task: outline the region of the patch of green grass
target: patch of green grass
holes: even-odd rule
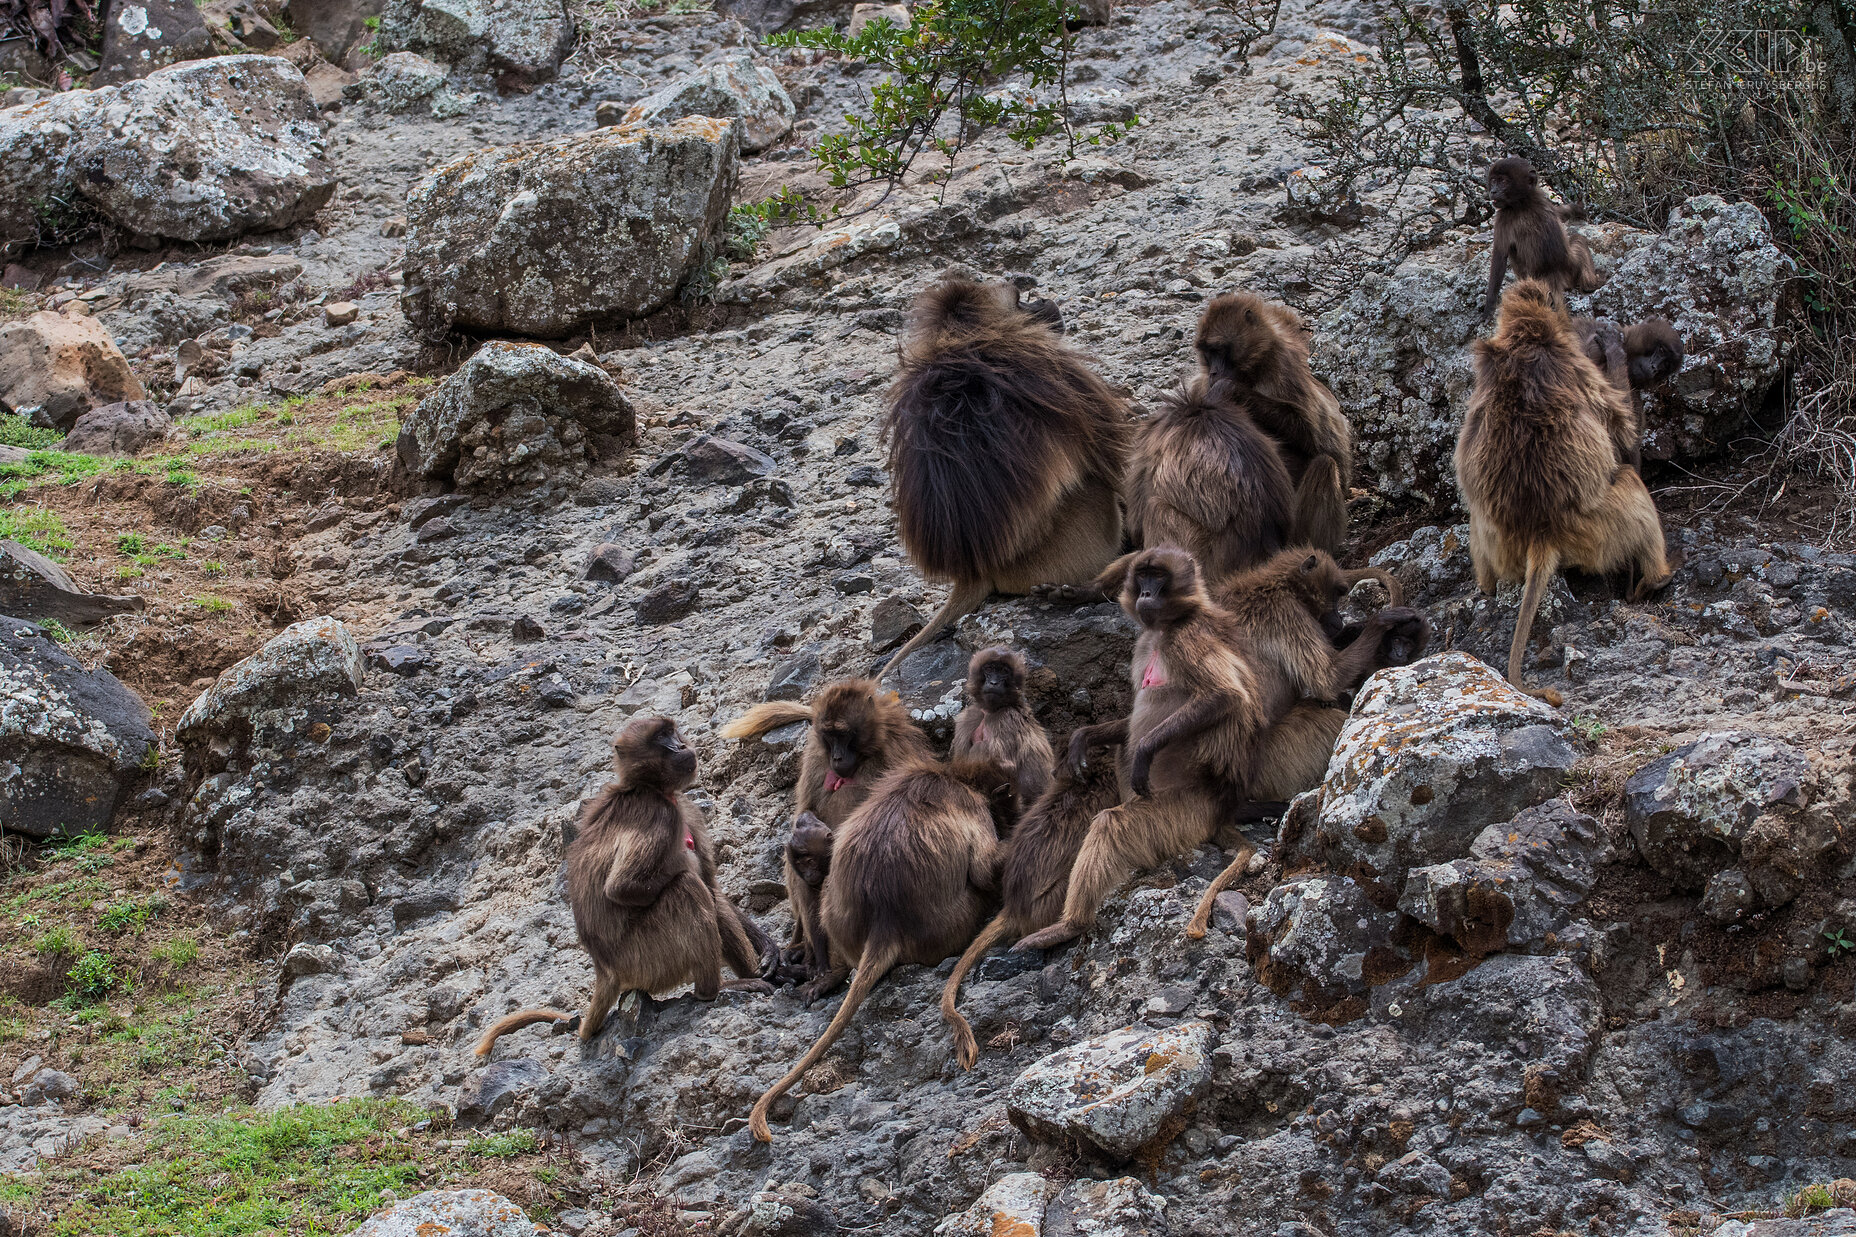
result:
[[[99,927],[114,934],[139,933],[145,929],[150,919],[165,909],[165,901],[157,896],[139,901],[132,899],[114,903],[106,907],[99,921]]]
[[[213,613],[221,613],[235,609],[236,603],[228,599],[211,595],[206,595],[190,599],[192,604]]]
[[[77,638],[78,633],[56,619],[48,618],[38,620],[38,624],[50,639],[59,644],[67,644]]]
[[[33,427],[24,415],[8,413],[0,415],[0,445],[18,447],[34,451],[55,449],[62,440],[62,435],[56,430]]]
[[[110,471],[126,465],[129,461],[114,461],[85,454],[35,448],[24,461],[0,465],[0,501],[11,501],[34,484],[73,484],[106,471]]]
[[[197,567],[201,572],[209,576],[220,576],[226,574],[226,569],[223,563],[218,560],[207,559],[200,562]]]
[[[124,533],[118,535],[116,542],[117,549],[122,553],[128,555],[138,555],[144,552],[145,540],[141,533]]]
[[[73,956],[79,952],[80,943],[75,935],[68,927],[61,925],[45,931],[33,943],[34,951],[41,956],[50,959],[55,959]]]
[[[1597,718],[1585,715],[1577,715],[1570,719],[1570,726],[1579,736],[1589,742],[1595,742],[1608,732],[1608,726]]]
[[[108,892],[107,883],[95,876],[84,876],[35,886],[11,898],[0,908],[0,912],[10,915],[16,914],[32,903],[43,903],[49,906],[71,904],[85,910],[94,903],[98,894]],[[113,861],[107,856],[96,856],[87,862],[99,861],[105,865]]]
[[[1833,1209],[1839,1205],[1838,1201],[1830,1187],[1826,1184],[1816,1183],[1803,1188],[1786,1201],[1784,1211],[1787,1218],[1798,1219],[1815,1212]]]
[[[22,316],[32,311],[35,303],[28,293],[21,289],[12,287],[0,287],[0,321]]]
[[[0,538],[14,541],[27,548],[56,561],[64,561],[75,546],[70,534],[57,512],[37,507],[0,509]]]
[[[513,1131],[492,1134],[472,1142],[468,1150],[471,1155],[480,1157],[505,1159],[541,1150],[541,1143],[533,1131],[528,1129],[518,1129]]]
[[[168,468],[165,474],[165,479],[168,483],[183,486],[194,486],[199,483],[196,474],[190,470],[176,466]]]
[[[90,950],[83,955],[66,975],[71,985],[73,995],[91,1001],[101,1000],[117,987],[119,981],[111,957],[102,951]]]
[[[207,435],[254,424],[269,417],[273,411],[265,405],[247,405],[219,413],[202,414],[183,418],[181,424],[191,438],[199,438]]]
[[[182,934],[150,949],[149,954],[151,959],[164,964],[177,973],[197,962],[201,952],[200,943],[195,936]]]

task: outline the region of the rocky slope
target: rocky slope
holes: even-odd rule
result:
[[[1307,157],[1277,101],[1326,88],[1364,52],[1354,11],[1298,8],[1247,50],[1232,13],[1162,0],[1077,35],[1079,108],[1143,118],[1131,142],[1078,156],[988,146],[941,191],[917,185],[817,228],[784,229],[710,285],[710,306],[656,308],[692,267],[680,235],[638,240],[668,264],[627,329],[577,329],[609,286],[590,280],[573,312],[546,319],[513,294],[491,307],[574,352],[539,377],[446,387],[359,487],[280,500],[293,583],[311,614],[179,715],[151,810],[186,850],[180,884],[273,958],[274,1004],[240,1057],[265,1105],[376,1093],[453,1106],[466,1121],[535,1124],[673,1200],[684,1221],[732,1232],[1298,1233],[1663,1232],[1856,1173],[1856,964],[1825,941],[1856,926],[1845,668],[1856,559],[1735,515],[1697,516],[1674,468],[1653,475],[1684,562],[1666,597],[1628,606],[1596,581],[1556,582],[1541,616],[1537,677],[1567,693],[1560,715],[1515,697],[1463,655],[1431,660],[1365,692],[1349,733],[1360,753],[1398,752],[1378,775],[1341,752],[1322,791],[1301,801],[1201,943],[1180,929],[1224,855],[1210,847],[1132,883],[1089,939],[1051,957],[1000,956],[981,965],[962,1000],[986,1051],[961,1072],[934,1008],[946,969],[899,969],[782,1111],[771,1148],[749,1139],[745,1112],[828,1020],[791,993],[628,1007],[591,1049],[530,1029],[476,1062],[476,1030],[515,1005],[575,1006],[589,986],[557,873],[577,803],[603,781],[609,738],[629,715],[667,713],[694,742],[727,892],[783,930],[779,864],[798,738],[729,745],[715,731],[754,702],[865,670],[941,599],[899,554],[878,423],[904,309],[948,268],[1012,277],[1061,303],[1071,337],[1145,408],[1182,375],[1199,302],[1230,285],[1309,305],[1319,367],[1343,397],[1362,443],[1356,545],[1405,580],[1448,650],[1494,661],[1506,651],[1515,598],[1477,596],[1443,468],[1464,392],[1483,238],[1466,233],[1336,297],[1319,297],[1326,253],[1373,237],[1389,198],[1346,224],[1307,219],[1283,195]],[[594,163],[568,157],[465,202],[496,145],[570,136],[753,43],[736,21],[698,13],[584,27],[576,55],[531,93],[499,95],[489,75],[544,76],[546,22],[430,81],[405,60],[362,75],[300,167],[335,182],[326,206],[222,250],[38,252],[33,269],[69,277],[172,414],[198,417],[370,371],[454,368],[464,349],[430,347],[445,267],[464,243],[508,246],[472,278],[517,281],[525,252],[607,243],[520,220]],[[1703,469],[1778,378],[1781,264],[1756,210],[1700,199],[1658,236],[1613,229],[1594,244],[1615,281],[1593,298],[1603,312],[1667,314],[1697,343],[1674,398],[1651,409],[1652,457]],[[1124,708],[1130,627],[1115,609],[997,601],[901,669],[905,698],[944,742],[968,651],[1009,642],[1033,659],[1032,700],[1053,734]],[[690,215],[789,185],[823,191],[801,150],[869,84],[865,67],[757,51],[795,103],[796,128],[754,155],[704,146]],[[1064,1080],[1170,1054],[1178,1068],[1136,1071],[1113,1133],[1063,1095]],[[241,279],[295,290],[257,332],[237,318]],[[221,359],[217,373],[186,379],[170,359],[189,340]],[[16,1141],[43,1138],[46,1107],[0,1109]],[[1553,852],[1544,866],[1485,829],[1507,825]],[[1494,935],[1462,907],[1487,896],[1509,908]],[[1434,747],[1384,717],[1434,719]]]

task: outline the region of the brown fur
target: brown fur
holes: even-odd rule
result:
[[[1207,594],[1192,556],[1171,547],[1128,554],[1103,575],[1122,574],[1121,604],[1142,624],[1130,670],[1136,699],[1129,719],[1081,728],[1071,737],[1071,763],[1080,769],[1090,745],[1119,741],[1128,745],[1130,801],[1097,814],[1073,868],[1060,921],[1019,941],[1014,949],[1047,948],[1074,938],[1089,928],[1103,899],[1134,870],[1151,866],[1210,839],[1225,820],[1241,816],[1254,798],[1262,740],[1295,702],[1294,685],[1270,663],[1252,653],[1239,622]]]
[[[724,961],[741,979],[726,986],[772,990],[758,976],[772,965],[776,952],[765,934],[720,894],[716,884],[714,848],[700,814],[681,793],[695,780],[696,760],[669,719],[655,717],[632,720],[614,742],[616,778],[585,806],[565,860],[567,893],[580,941],[595,965],[595,987],[577,1032],[585,1042],[596,1037],[614,1003],[627,991],[662,992],[692,982],[699,999],[712,1000],[723,986],[720,969]],[[568,1014],[548,1010],[522,1010],[502,1018],[485,1032],[474,1053],[488,1056],[501,1034],[536,1021],[568,1019]]]
[[[1039,313],[1022,310],[1013,286],[950,280],[932,286],[917,299],[898,377],[890,390],[887,422],[893,494],[901,543],[919,572],[953,584],[944,607],[888,663],[892,669],[992,593],[1022,593],[1044,584],[1078,584],[1093,578],[1121,549],[1121,519],[1117,496],[1129,432],[1124,403]]]
[[[810,811],[798,815],[783,851],[785,877],[794,928],[787,950],[789,960],[800,964],[808,982],[831,972],[828,945],[818,919],[819,898],[830,869],[834,840],[833,830]]]
[[[932,966],[964,949],[992,910],[998,886],[998,832],[1013,825],[1018,803],[1009,774],[992,760],[982,759],[950,762],[910,761],[888,774],[857,813],[836,832],[832,878],[825,885],[822,916],[834,956],[857,969],[852,985],[825,1032],[792,1069],[760,1098],[749,1117],[753,1136],[764,1143],[773,1140],[767,1119],[771,1105],[824,1056],[882,976],[900,962]]]
[[[1541,597],[1552,574],[1564,565],[1600,574],[1632,567],[1638,577],[1632,596],[1642,600],[1670,579],[1658,514],[1642,479],[1621,460],[1612,433],[1625,397],[1586,356],[1551,287],[1530,279],[1507,289],[1494,336],[1475,343],[1475,386],[1455,452],[1456,473],[1471,522],[1470,550],[1480,588],[1492,594],[1499,579],[1523,579],[1525,586],[1508,665],[1508,680],[1522,688],[1521,663]],[[1559,704],[1558,694],[1549,689],[1531,693]]]
[[[1021,803],[1034,803],[1050,785],[1055,757],[1045,731],[1022,697],[1027,665],[1022,656],[1012,650],[994,647],[976,652],[970,660],[966,689],[968,704],[956,719],[951,755],[954,759],[985,755],[1012,770]]]
[[[1225,379],[1258,397],[1249,406],[1258,425],[1276,440],[1295,493],[1286,544],[1338,552],[1347,529],[1347,497],[1351,482],[1351,432],[1335,395],[1311,372],[1305,324],[1294,310],[1248,294],[1234,293],[1214,297],[1200,318],[1194,342],[1204,375],[1211,380]]]
[[[961,955],[943,990],[941,1010],[963,1068],[971,1069],[978,1059],[978,1046],[968,1022],[958,1011],[956,1002],[960,985],[973,966],[992,949],[1050,925],[1061,917],[1071,870],[1096,815],[1120,799],[1114,760],[1104,760],[1075,773],[1066,761],[1058,766],[1050,786],[1025,814],[1004,846],[1000,882],[1003,907]]]
[[[1512,261],[1518,280],[1536,279],[1546,284],[1562,306],[1565,291],[1588,292],[1600,287],[1589,248],[1580,237],[1567,233],[1561,212],[1547,196],[1530,161],[1522,157],[1508,157],[1492,163],[1487,174],[1495,214],[1489,277],[1483,311],[1485,320],[1494,314],[1502,296],[1502,283],[1507,266]]]
[[[873,679],[848,679],[829,684],[818,692],[810,706],[787,702],[764,702],[721,729],[723,738],[746,739],[801,720],[812,724],[802,752],[795,811],[812,814],[828,830],[842,824],[861,805],[886,771],[907,760],[929,758],[932,749],[896,695],[881,688]],[[806,881],[794,870],[790,849],[786,861],[786,885],[796,925],[786,949],[809,960],[824,958],[825,939],[816,917],[816,899]],[[828,872],[830,847],[823,847]]]
[[[1588,317],[1574,317],[1572,323],[1583,352],[1625,397],[1620,406],[1624,414],[1613,419],[1610,434],[1622,460],[1641,473],[1641,412],[1638,393],[1660,385],[1680,370],[1685,354],[1683,342],[1670,323],[1662,318],[1649,319],[1620,330],[1615,323]]]
[[[1175,546],[1191,552],[1211,582],[1254,565],[1284,545],[1292,519],[1293,489],[1276,442],[1259,427],[1252,413],[1259,400],[1226,381],[1196,378],[1166,400],[1159,412],[1138,428],[1124,483],[1130,533],[1142,547]]]

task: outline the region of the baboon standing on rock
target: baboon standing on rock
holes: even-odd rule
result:
[[[917,299],[903,349],[901,371],[889,394],[888,432],[893,495],[902,545],[919,572],[953,584],[942,609],[888,663],[891,670],[994,592],[1023,593],[1044,584],[1074,585],[1088,582],[1121,551],[1122,531],[1118,492],[1130,427],[1123,402],[1051,326],[1047,316],[1020,309],[1016,287],[948,279],[929,288]]]
[[[1548,582],[1562,566],[1603,574],[1630,567],[1636,576],[1632,600],[1644,599],[1668,583],[1671,575],[1656,507],[1639,475],[1620,458],[1612,433],[1626,398],[1587,357],[1552,287],[1527,279],[1507,289],[1494,335],[1475,344],[1475,386],[1455,452],[1457,478],[1470,518],[1470,551],[1481,590],[1493,594],[1499,580],[1525,580],[1507,668],[1508,681],[1523,689],[1522,662],[1534,616]],[[1559,705],[1559,693],[1543,688],[1529,693]]]
[[[909,762],[882,780],[866,803],[836,833],[832,874],[823,894],[822,919],[837,964],[856,967],[855,979],[828,1027],[798,1063],[760,1098],[749,1117],[752,1135],[762,1143],[773,1140],[767,1119],[771,1105],[825,1055],[880,979],[899,963],[933,966],[964,949],[991,910],[998,881],[998,834],[1013,828],[1019,805],[1009,772],[985,758],[940,763],[928,761]]]
[[[1589,292],[1600,286],[1590,251],[1583,239],[1566,231],[1563,212],[1547,196],[1530,161],[1519,156],[1500,159],[1490,166],[1487,175],[1492,205],[1495,209],[1489,279],[1482,313],[1485,321],[1494,315],[1502,297],[1502,283],[1508,264],[1512,261],[1518,280],[1536,279],[1547,285],[1563,309],[1565,291]]]
[[[1201,315],[1194,346],[1207,379],[1225,379],[1257,397],[1247,405],[1258,425],[1276,441],[1295,492],[1286,543],[1338,553],[1347,529],[1347,498],[1351,481],[1351,432],[1335,395],[1311,371],[1304,322],[1294,310],[1241,292],[1214,297]]]
[[[712,1000],[723,987],[773,991],[759,976],[772,971],[778,952],[771,939],[720,894],[716,886],[714,848],[699,812],[680,793],[694,781],[698,761],[668,718],[653,717],[633,720],[613,743],[617,776],[582,811],[579,831],[566,852],[567,892],[579,938],[596,968],[594,990],[577,1030],[583,1042],[594,1039],[615,1002],[627,991],[660,992],[691,982],[699,999]],[[568,1020],[560,1011],[529,1009],[507,1015],[487,1029],[474,1052],[487,1057],[501,1035],[534,1022]],[[723,983],[719,972],[724,961],[741,979]]]

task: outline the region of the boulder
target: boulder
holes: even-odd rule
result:
[[[383,58],[375,68],[371,78],[391,106],[398,109],[419,105],[442,89],[447,81],[444,67],[412,52],[394,52]]]
[[[380,17],[379,44],[383,49],[429,53],[450,66],[474,72],[488,71],[502,90],[526,90],[552,78],[573,46],[574,24],[563,0],[387,0]]]
[[[1345,1022],[1365,1012],[1367,991],[1410,970],[1415,960],[1401,938],[1402,917],[1395,911],[1375,905],[1364,885],[1346,876],[1320,875],[1286,881],[1272,889],[1263,903],[1247,911],[1245,949],[1258,979],[1305,1017],[1322,1021]]]
[[[255,654],[225,670],[180,716],[175,735],[183,747],[190,772],[215,771],[239,748],[260,745],[270,747],[313,741],[312,729],[323,720],[333,699],[357,695],[366,670],[359,647],[343,625],[330,617],[319,617],[292,624]]]
[[[1452,938],[1470,954],[1483,954],[1506,948],[1540,945],[1570,922],[1572,910],[1589,895],[1597,880],[1597,864],[1605,839],[1597,821],[1559,799],[1524,810],[1510,822],[1490,826],[1478,836],[1466,858],[1412,870],[1406,878],[1398,908],[1440,934]]]
[[[1718,731],[1648,763],[1625,783],[1625,820],[1644,861],[1683,890],[1708,890],[1709,914],[1731,920],[1743,910],[1742,879],[1763,906],[1774,907],[1793,901],[1808,883],[1824,877],[1833,861],[1849,851],[1847,774],[1837,778],[1822,759],[1764,734]],[[1715,889],[1712,878],[1736,869],[1740,880],[1728,877]]]
[[[1319,813],[1293,813],[1285,820],[1283,841],[1288,850],[1328,868],[1374,884],[1387,905],[1398,896],[1410,869],[1465,857],[1483,830],[1555,795],[1577,758],[1570,734],[1557,710],[1513,688],[1492,668],[1468,654],[1451,651],[1377,673],[1362,686],[1319,793]]]
[[[134,456],[161,444],[174,422],[156,403],[146,400],[136,400],[105,405],[80,415],[61,445],[64,451],[100,455]]]
[[[396,1202],[351,1231],[350,1237],[524,1237],[534,1237],[539,1228],[518,1205],[501,1195],[485,1189],[427,1191],[402,1202]]]
[[[150,712],[142,700],[106,671],[88,670],[58,647],[42,629],[16,618],[0,617],[0,819],[8,830],[38,838],[108,829],[117,807],[139,776],[156,741]]]
[[[610,455],[635,427],[634,411],[610,376],[602,368],[535,344],[491,342],[480,349],[438,389],[420,403],[402,427],[397,446],[400,460],[414,474],[451,479],[464,488],[540,483],[563,469],[584,469],[586,461]]]
[[[96,214],[145,244],[156,238],[195,242],[233,239],[248,231],[284,228],[312,217],[333,195],[336,175],[324,158],[319,112],[300,72],[282,58],[231,56],[180,64],[119,86],[61,93],[26,107],[0,112],[0,244],[37,242],[46,229],[45,202],[56,200]]]
[[[622,123],[664,124],[692,116],[738,119],[741,151],[752,154],[771,146],[792,131],[796,114],[795,105],[771,68],[746,54],[738,54],[701,69],[666,86],[636,103],[624,116]]]
[[[1690,459],[1720,453],[1743,422],[1777,388],[1787,353],[1776,318],[1790,269],[1757,206],[1703,195],[1674,210],[1662,235],[1615,226],[1574,225],[1591,243],[1606,284],[1590,296],[1571,298],[1572,309],[1629,323],[1657,315],[1671,320],[1690,352],[1669,393],[1649,396],[1645,404],[1644,456],[1651,459]],[[1313,367],[1331,385],[1351,422],[1362,460],[1380,494],[1443,506],[1457,501],[1451,455],[1472,385],[1471,343],[1482,330],[1479,311],[1488,258],[1487,237],[1462,237],[1407,259],[1392,273],[1366,273],[1346,299],[1315,322]]]
[[[718,1231],[729,1237],[831,1237],[841,1231],[832,1210],[814,1197],[816,1192],[803,1184],[790,1184],[782,1188],[760,1191],[751,1196],[742,1211]]]
[[[1034,1172],[1008,1173],[995,1181],[965,1210],[945,1218],[934,1230],[936,1237],[992,1237],[1007,1232],[1015,1237],[1041,1237],[1047,1204],[1061,1189],[1057,1184]]]
[[[1216,1034],[1208,1023],[1194,1021],[1158,1030],[1132,1027],[1077,1044],[1050,1055],[1030,1066],[1010,1087],[1005,1098],[1009,1120],[1029,1137],[1044,1143],[1073,1144],[1087,1152],[1118,1161],[1132,1158],[1157,1140],[1178,1133],[1178,1119],[1194,1105],[1210,1086]]]
[[[31,423],[42,428],[68,429],[83,413],[115,403],[145,400],[146,393],[108,332],[94,318],[41,311],[0,327],[0,408],[28,417]]]
[[[886,20],[901,29],[908,28],[912,20],[910,8],[906,4],[858,3],[854,6],[848,29],[849,36],[855,38],[868,26],[878,20]]]
[[[417,331],[430,340],[455,330],[562,338],[583,328],[639,318],[663,306],[717,247],[736,178],[738,142],[733,122],[690,117],[665,128],[625,126],[476,152],[431,174],[411,191],[402,308]]]
[[[547,1078],[548,1070],[538,1062],[525,1058],[510,1058],[494,1061],[472,1075],[461,1084],[455,1109],[460,1118],[490,1118],[516,1102]]]
[[[1036,1173],[1010,1173],[996,1180],[968,1209],[945,1218],[934,1231],[937,1237],[1115,1237],[1163,1237],[1169,1231],[1165,1216],[1167,1201],[1130,1177],[1102,1180],[1081,1178],[1064,1185]]]
[[[92,85],[103,86],[141,78],[175,63],[213,55],[216,50],[206,22],[192,0],[113,0],[104,19],[100,66],[92,76]]]
[[[0,613],[35,620],[53,619],[66,624],[90,624],[109,616],[145,608],[145,599],[136,595],[116,596],[86,593],[60,566],[43,556],[12,541],[0,540]]]
[[[690,476],[697,481],[730,485],[742,485],[761,477],[771,476],[779,470],[773,459],[757,449],[703,432],[682,449]]]

